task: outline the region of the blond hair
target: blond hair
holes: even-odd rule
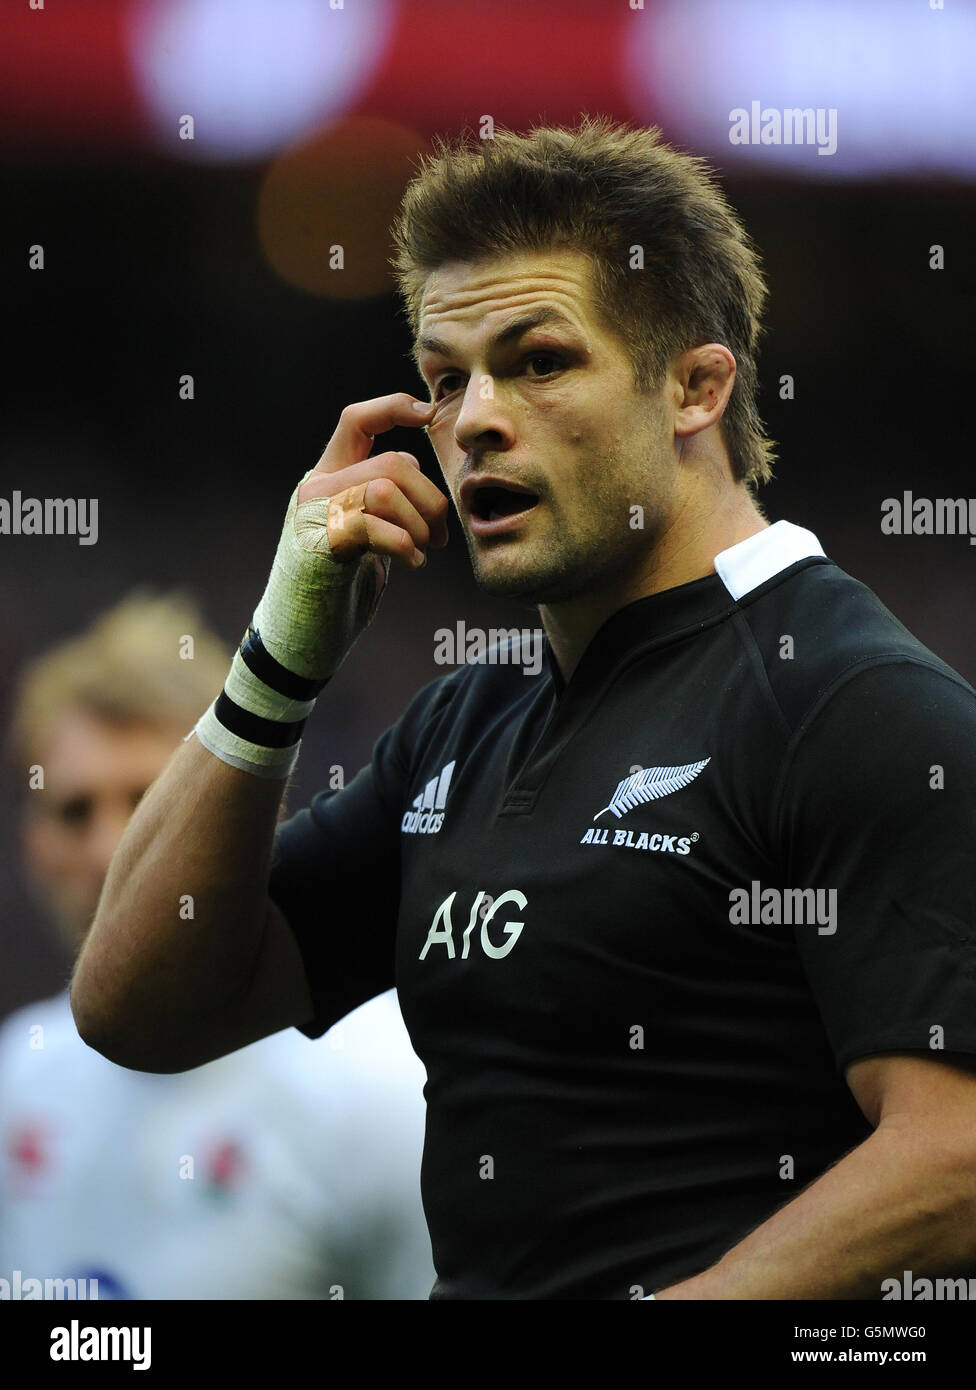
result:
[[[9,747],[15,765],[35,761],[55,721],[68,709],[80,709],[110,723],[185,725],[188,731],[221,689],[229,667],[230,654],[219,639],[206,628],[195,605],[183,594],[155,595],[138,590],[98,617],[79,635],[52,648],[23,668],[15,691]],[[180,655],[191,648],[185,638],[192,638],[192,660]]]

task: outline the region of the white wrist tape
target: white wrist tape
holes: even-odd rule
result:
[[[257,676],[245,663],[244,651],[252,656],[257,647],[257,638],[252,626],[234,658],[223,692],[191,731],[208,750],[235,767],[268,778],[287,778],[297,762],[302,728],[315,703],[314,693],[303,701],[283,695]],[[318,690],[324,683],[314,683]]]
[[[254,623],[266,650],[286,669],[311,680],[325,680],[335,673],[355,641],[374,616],[379,599],[375,555],[371,554],[341,564],[333,558],[326,523],[335,504],[328,498],[313,499],[298,505],[297,494],[304,477],[291,496],[282,534],[266,588],[255,612]],[[385,578],[389,572],[390,558],[381,556]]]
[[[342,564],[332,557],[327,528],[331,499],[313,499],[298,506],[297,495],[303,478],[292,494],[268,583],[238,653],[234,657],[224,690],[192,731],[209,751],[235,767],[268,778],[287,778],[297,761],[302,730],[322,687],[340,665],[358,636],[375,614],[379,596],[376,556],[369,554]],[[383,557],[384,578],[390,561]]]

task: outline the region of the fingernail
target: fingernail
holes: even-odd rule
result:
[[[424,414],[429,414],[432,408],[433,408],[432,403],[419,401],[412,401],[412,408],[419,413]]]
[[[414,556],[414,567],[417,568],[423,567],[426,563],[426,554],[418,549],[415,549]]]

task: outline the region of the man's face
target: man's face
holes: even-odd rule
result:
[[[78,949],[92,920],[108,865],[139,798],[160,772],[185,732],[184,726],[109,724],[82,710],[64,710],[54,721],[39,760],[44,770],[44,787],[29,791],[22,837],[27,868],[40,901],[53,917],[71,951]]]
[[[591,295],[591,258],[575,250],[526,252],[475,263],[450,263],[429,275],[422,298],[418,339],[419,364],[438,408],[428,431],[464,529],[477,582],[491,592],[544,605],[612,589],[647,564],[651,546],[669,517],[677,470],[673,434],[663,386],[650,394],[635,391],[632,366],[623,342],[601,324]]]

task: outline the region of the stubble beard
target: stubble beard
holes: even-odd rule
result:
[[[513,561],[509,569],[482,564],[484,557],[476,541],[469,537],[468,544],[475,582],[484,592],[497,597],[516,600],[532,606],[548,605],[570,601],[592,591],[605,570],[605,557],[595,555],[592,550],[578,543],[551,549],[534,561]]]
[[[486,551],[475,538],[465,535],[475,581],[485,593],[535,606],[550,606],[589,596],[608,586],[631,569],[648,544],[647,530],[633,530],[629,525],[631,500],[622,498],[620,490],[593,488],[588,504],[592,521],[581,529],[573,529],[556,514],[549,536],[540,536],[523,558],[513,554],[510,565],[485,565]],[[523,542],[505,540],[498,548],[523,546],[526,553],[530,547]],[[652,520],[645,516],[645,527]]]

